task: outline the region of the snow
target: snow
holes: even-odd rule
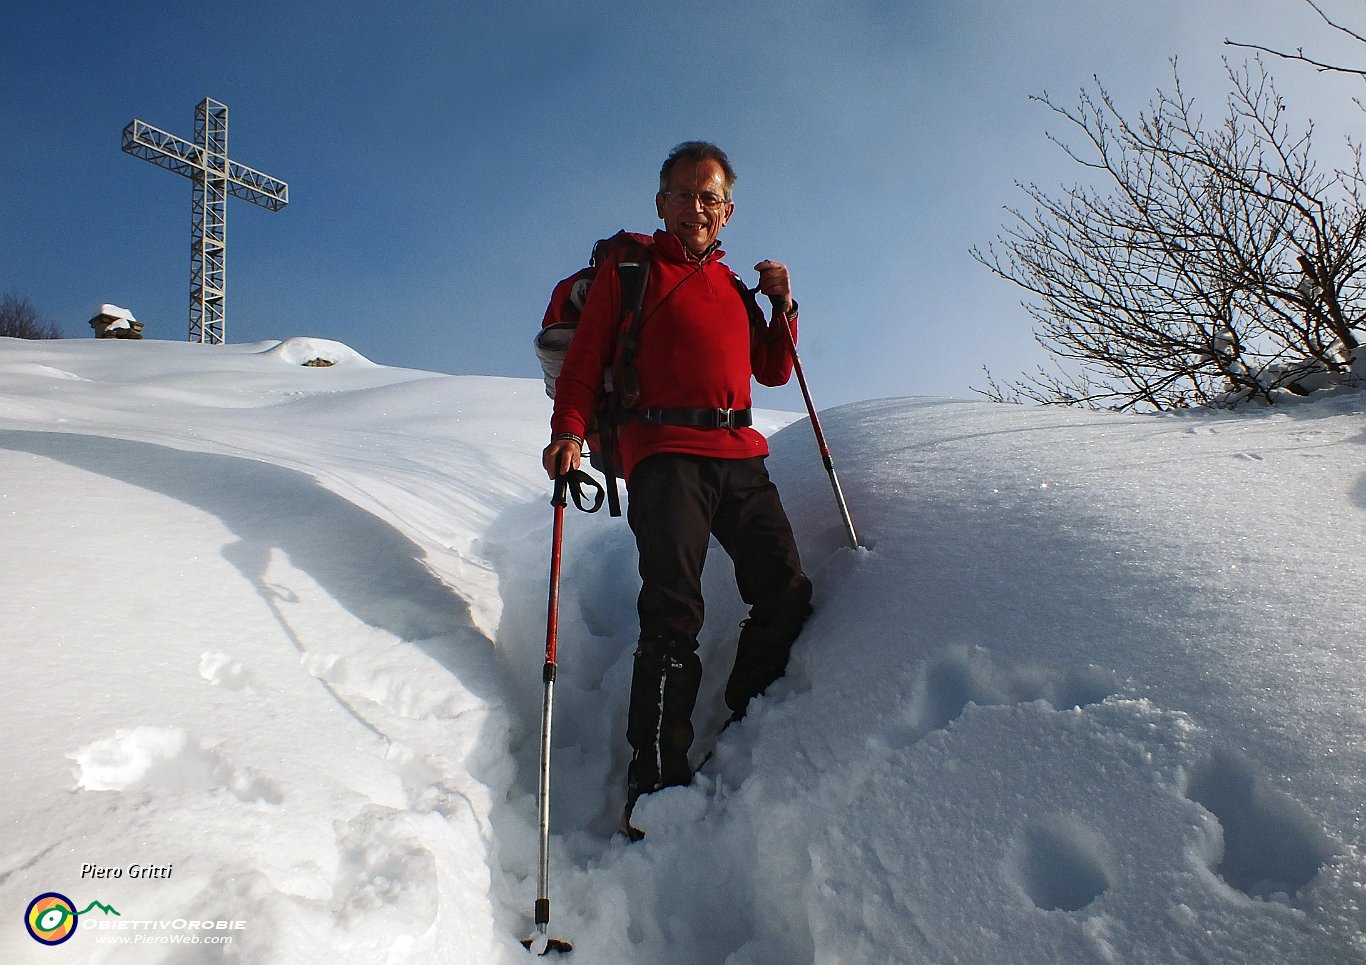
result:
[[[127,323],[137,321],[130,310],[110,303],[105,303],[100,305],[98,311],[94,314],[97,316],[105,316],[114,319],[120,320],[125,324],[121,325],[114,324],[109,327],[129,327]]]
[[[821,414],[864,549],[850,552],[806,419],[768,412],[773,474],[785,496],[818,596],[788,675],[718,740],[727,653],[744,612],[719,549],[710,568],[696,756],[716,752],[694,784],[643,799],[636,816],[649,835],[634,845],[611,835],[622,804],[625,702],[635,630],[633,549],[623,521],[570,511],[566,521],[553,762],[551,935],[574,941],[573,961],[729,965],[812,963],[1366,962],[1366,601],[1366,395],[1342,390],[1313,401],[1233,413],[1113,415],[931,399],[871,400]],[[549,408],[540,380],[442,376],[375,365],[341,344],[315,338],[230,346],[110,340],[24,342],[0,339],[0,534],[9,564],[0,617],[8,661],[3,750],[0,961],[17,962],[513,963],[527,961],[536,868],[535,800],[551,511],[539,459]],[[80,927],[66,944],[42,949],[20,923],[29,901],[50,890],[73,900]]]

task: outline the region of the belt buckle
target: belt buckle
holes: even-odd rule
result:
[[[734,429],[734,408],[719,408],[715,410],[716,421],[716,427],[721,428]]]

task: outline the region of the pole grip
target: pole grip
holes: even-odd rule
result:
[[[565,502],[554,503],[552,534],[552,547],[548,585],[546,641],[545,658],[547,664],[554,664],[557,660],[558,615],[559,609],[561,557],[565,508]],[[563,496],[564,491],[557,478],[557,495]]]

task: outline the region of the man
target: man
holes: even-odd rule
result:
[[[638,601],[640,637],[634,660],[627,733],[632,748],[623,830],[636,836],[628,821],[639,795],[691,781],[692,714],[703,670],[696,650],[704,612],[701,576],[709,539],[713,534],[733,560],[740,594],[750,606],[724,696],[735,721],[743,717],[747,704],[784,673],[792,644],[810,613],[811,584],[804,574],[787,516],[766,471],[767,440],[750,426],[750,378],[775,387],[790,379],[794,353],[782,326],[789,325],[795,339],[797,311],[786,266],[773,260],[758,263],[759,290],[774,302],[774,322],[754,324],[737,278],[722,262],[717,236],[733,215],[732,191],[736,176],[723,150],[702,141],[676,146],[661,169],[656,207],[665,229],[654,233],[633,368],[639,385],[639,402],[619,417],[620,468],[629,494],[628,520],[637,541],[642,586]],[[603,392],[603,371],[613,368],[622,317],[622,282],[615,264],[599,270],[557,383],[550,442],[542,460],[552,478],[579,466],[587,427]]]

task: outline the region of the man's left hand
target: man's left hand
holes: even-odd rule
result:
[[[765,260],[754,266],[754,270],[760,273],[759,291],[774,301],[776,307],[785,314],[791,311],[793,304],[789,271],[785,264],[770,260]]]

